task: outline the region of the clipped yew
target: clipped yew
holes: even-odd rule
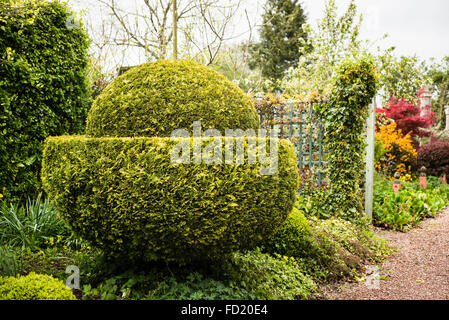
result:
[[[169,137],[175,128],[183,128],[191,131],[194,121],[201,121],[204,129],[212,128],[217,129],[224,134],[225,129],[239,128],[243,130],[259,128],[259,117],[251,100],[240,88],[228,80],[221,74],[203,65],[185,60],[165,60],[155,63],[149,63],[133,68],[118,78],[103,91],[93,104],[88,116],[86,133],[90,136],[97,137],[111,136],[118,137],[132,137],[137,136],[156,137]]]
[[[145,261],[160,260],[184,263],[197,260],[213,259],[240,249],[252,248],[269,238],[280,228],[292,209],[298,187],[298,177],[294,147],[289,141],[271,138],[269,143],[278,143],[278,160],[275,174],[263,175],[260,170],[268,165],[259,162],[239,164],[175,163],[171,157],[173,148],[182,141],[193,148],[197,143],[207,148],[210,138],[169,138],[173,129],[184,128],[189,131],[194,121],[202,121],[203,128],[258,129],[259,122],[253,106],[241,90],[216,72],[190,61],[161,61],[141,66],[127,72],[110,85],[96,100],[89,115],[86,136],[48,137],[44,147],[43,172],[43,186],[62,216],[75,232],[111,257]],[[234,145],[242,143],[247,159],[250,148],[262,138],[255,137],[233,137]],[[144,96],[134,98],[126,94],[133,89],[125,84],[131,82],[133,88],[145,88],[146,92],[165,97],[157,104],[157,98]],[[170,78],[159,77],[158,83],[155,69]],[[182,93],[177,101],[174,93],[178,87]],[[221,150],[225,154],[225,139],[222,139]],[[178,117],[170,118],[171,112],[176,112]],[[214,88],[205,95],[204,88]],[[136,121],[126,121],[126,115]]]

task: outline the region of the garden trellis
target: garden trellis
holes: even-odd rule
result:
[[[324,135],[324,129],[319,116],[315,111],[316,104],[322,104],[326,102],[307,102],[291,100],[282,101],[272,108],[269,113],[260,113],[260,121],[263,128],[268,129],[277,129],[279,133],[279,137],[290,140],[294,145],[298,160],[298,167],[300,171],[309,170],[314,177],[318,185],[322,185],[325,180],[325,171],[327,163],[327,155],[323,141]]]

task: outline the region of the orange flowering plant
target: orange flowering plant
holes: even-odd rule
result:
[[[412,139],[409,134],[403,135],[401,130],[396,128],[397,126],[395,122],[382,126],[376,133],[376,138],[382,142],[384,150],[385,151],[383,156],[376,164],[376,169],[391,177],[397,172],[400,172],[402,179],[411,180],[416,172],[417,160],[417,152],[412,144]]]

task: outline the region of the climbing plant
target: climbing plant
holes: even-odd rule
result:
[[[327,176],[329,180],[329,192],[326,200],[330,215],[338,216],[354,222],[360,221],[363,211],[360,183],[363,176],[365,164],[365,139],[363,135],[365,122],[368,115],[368,107],[376,93],[378,77],[374,60],[371,56],[366,55],[344,60],[336,69],[334,76],[331,81],[332,87],[328,103],[321,105],[322,120],[326,131],[325,138],[328,153],[328,169]]]

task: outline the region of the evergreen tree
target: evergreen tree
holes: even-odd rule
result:
[[[261,41],[252,47],[252,60],[250,65],[253,69],[259,67],[261,68],[263,77],[273,81],[281,80],[287,70],[291,67],[296,68],[301,52],[300,48],[303,46],[303,41],[308,36],[303,29],[303,25],[306,21],[306,17],[303,9],[297,0],[268,0],[263,17],[263,25],[260,31]]]

